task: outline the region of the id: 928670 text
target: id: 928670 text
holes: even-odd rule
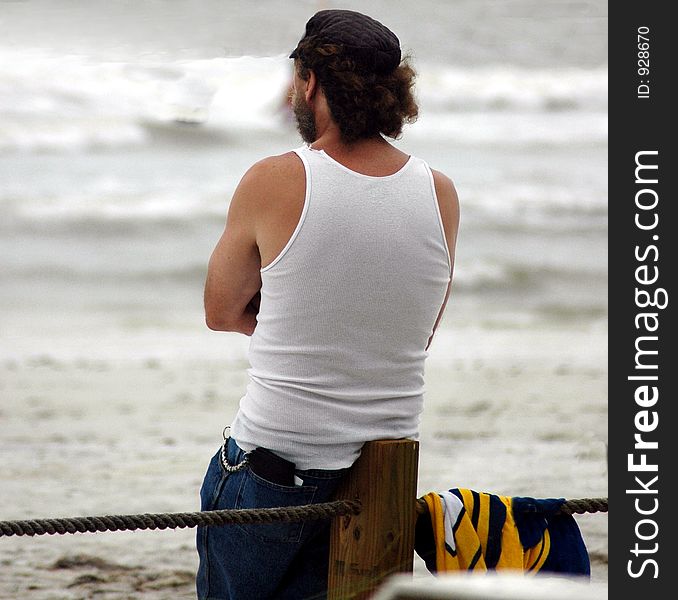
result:
[[[639,78],[639,82],[637,86],[637,97],[640,99],[647,99],[650,95],[650,81],[649,77],[650,73],[650,29],[646,26],[640,26],[637,30],[637,74]]]

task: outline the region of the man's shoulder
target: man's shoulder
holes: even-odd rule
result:
[[[290,151],[282,154],[269,156],[262,159],[253,164],[248,170],[243,177],[243,183],[254,185],[272,185],[283,186],[294,181],[296,179],[304,176],[304,169],[302,161],[294,151]]]
[[[303,199],[305,186],[305,173],[303,163],[295,152],[291,151],[283,154],[265,157],[252,165],[242,177],[232,201],[246,208],[251,217],[268,211],[272,208],[296,201],[299,197]]]
[[[454,183],[453,183],[452,179],[442,172],[434,169],[430,169],[432,173],[437,192],[445,192],[450,193],[455,191]]]
[[[431,168],[431,171],[437,196],[442,201],[454,205],[458,205],[458,198],[456,189],[452,179],[440,171]]]
[[[441,172],[431,169],[433,177],[435,190],[449,248],[452,253],[455,244],[457,232],[459,225],[460,214],[459,199],[453,182],[448,176]]]

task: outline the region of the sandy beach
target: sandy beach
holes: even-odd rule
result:
[[[232,360],[148,357],[140,361],[55,360],[46,354],[1,362],[3,456],[8,457],[1,469],[0,505],[5,519],[196,510],[203,469],[219,442],[222,425],[232,416],[246,380],[245,362],[237,357],[236,347],[245,350],[241,338],[225,333],[231,343]],[[429,357],[427,398],[422,421],[419,494],[459,486],[506,495],[573,498],[606,496],[606,382],[603,331],[545,330],[506,330],[483,336],[483,344],[459,344],[464,350],[452,350],[447,335],[437,339]],[[1,539],[0,546],[3,576],[0,582],[0,598],[71,599],[194,598],[193,578],[197,563],[193,529],[157,532],[125,532]],[[607,581],[607,514],[577,516],[592,562],[592,581]],[[210,344],[223,343],[218,334],[194,332]],[[418,556],[415,561],[415,577],[430,577]],[[455,333],[458,340],[473,340],[472,329]]]

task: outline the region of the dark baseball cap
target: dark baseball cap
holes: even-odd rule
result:
[[[351,57],[363,70],[382,74],[391,72],[400,64],[401,52],[399,39],[392,31],[371,17],[355,11],[334,9],[318,11],[307,23],[304,36],[301,41],[313,38],[313,45],[333,44],[342,46],[344,55]],[[303,50],[298,47],[290,54],[290,58],[298,58],[304,63]]]

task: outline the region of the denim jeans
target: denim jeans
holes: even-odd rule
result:
[[[306,600],[326,598],[329,554],[329,519],[305,522],[240,525],[235,524],[197,528],[197,548],[200,560],[196,582],[198,599],[261,600],[273,599]],[[327,502],[331,499],[347,469],[333,470],[297,470],[296,474],[304,483],[299,486],[285,486],[270,482],[251,472],[248,467],[233,473],[225,472],[218,452],[210,462],[200,493],[202,510],[281,507]],[[239,464],[246,453],[230,438],[227,443],[228,462],[232,465]]]

